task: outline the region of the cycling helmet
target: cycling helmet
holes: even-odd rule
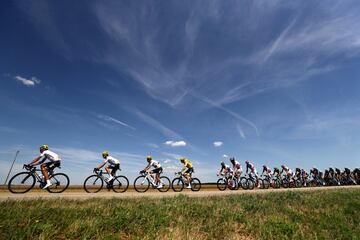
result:
[[[225,164],[225,162],[223,161],[221,161],[221,165],[224,166]]]
[[[233,158],[232,156],[230,159],[231,162],[234,162],[235,160],[234,156]]]
[[[102,157],[105,158],[108,156],[109,156],[109,152],[107,151],[103,151],[102,153]]]
[[[148,161],[151,161],[152,159],[152,155],[151,157],[150,155],[146,157],[147,162]]]
[[[247,164],[250,162],[247,160],[244,162]]]
[[[265,165],[263,165],[263,169],[266,169],[268,167]]]
[[[44,144],[45,145],[41,145],[40,148],[40,152],[44,151],[49,149],[48,145]]]
[[[185,161],[185,157],[181,157],[178,159],[182,162],[184,162]]]

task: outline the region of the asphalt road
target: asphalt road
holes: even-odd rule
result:
[[[279,189],[271,189],[263,190],[265,189],[243,190],[232,191],[228,190],[224,191],[220,191],[216,189],[208,189],[202,190],[198,192],[193,192],[189,190],[185,190],[180,193],[174,192],[170,190],[164,193],[154,190],[150,190],[145,193],[138,193],[133,191],[129,191],[124,193],[117,193],[110,191],[104,190],[94,194],[90,194],[81,189],[71,189],[59,194],[49,193],[44,190],[34,190],[24,194],[13,194],[6,190],[0,190],[0,201],[24,200],[45,199],[60,199],[81,200],[85,200],[97,198],[143,198],[169,198],[178,196],[182,194],[191,197],[198,197],[221,196],[233,195],[242,194],[264,194],[272,192],[299,191],[299,192],[316,191],[324,191],[340,189],[355,189],[360,190],[360,185],[355,186],[346,186],[324,187],[301,188]]]

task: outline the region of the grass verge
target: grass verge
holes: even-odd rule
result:
[[[130,199],[94,199],[82,201],[66,200],[7,201],[0,204],[0,239],[360,239],[360,189],[341,189],[313,192],[272,192],[268,194],[248,194],[219,197],[191,198],[181,195],[175,198],[157,199],[142,198]]]

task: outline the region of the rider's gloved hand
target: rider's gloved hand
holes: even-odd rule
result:
[[[99,168],[94,168],[94,172],[97,171],[99,171]]]
[[[145,171],[143,170],[141,170],[140,173],[141,174],[145,173]]]

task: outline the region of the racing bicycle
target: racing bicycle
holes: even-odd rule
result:
[[[250,175],[246,174],[245,176],[240,178],[239,185],[240,186],[245,190],[250,190],[254,189],[256,183],[256,179]]]
[[[167,192],[170,188],[170,180],[169,178],[165,176],[161,176],[160,179],[160,184],[162,184],[162,188],[157,188],[158,186],[155,182],[154,175],[156,174],[151,174],[148,172],[142,171],[138,174],[140,174],[134,181],[134,189],[138,192],[143,193],[147,191],[150,187],[150,185],[154,188],[161,192]]]
[[[237,190],[238,188],[238,181],[233,174],[229,175],[224,174],[220,174],[217,183],[217,188],[221,191],[227,190],[225,189],[228,188],[231,190]]]
[[[28,170],[23,172],[18,173],[11,178],[8,184],[8,188],[10,192],[18,194],[26,193],[27,192],[34,188],[36,182],[39,182],[40,188],[43,188],[46,184],[44,177],[40,172],[41,170],[33,166],[27,165],[23,165],[23,169]],[[68,188],[69,184],[69,178],[66,174],[62,173],[54,173],[54,168],[48,168],[49,175],[49,179],[52,185],[45,189],[51,193],[62,193]],[[56,166],[59,168],[61,166]]]
[[[93,169],[95,174],[91,175],[85,179],[84,184],[83,186],[85,191],[89,193],[96,193],[100,191],[103,187],[104,186],[104,182],[106,183],[106,187],[109,191],[112,190],[115,192],[120,193],[125,192],[128,188],[129,184],[129,180],[125,176],[119,175],[120,176],[115,176],[111,181],[107,181],[109,180],[104,175],[109,173],[105,173],[101,170],[97,170]]]
[[[180,192],[184,189],[185,183],[186,182],[187,182],[185,175],[180,172],[176,173],[175,174],[176,177],[175,177],[172,182],[172,188],[174,192]],[[190,183],[192,192],[193,191],[199,191],[201,188],[201,183],[199,179],[197,178],[191,178]]]

